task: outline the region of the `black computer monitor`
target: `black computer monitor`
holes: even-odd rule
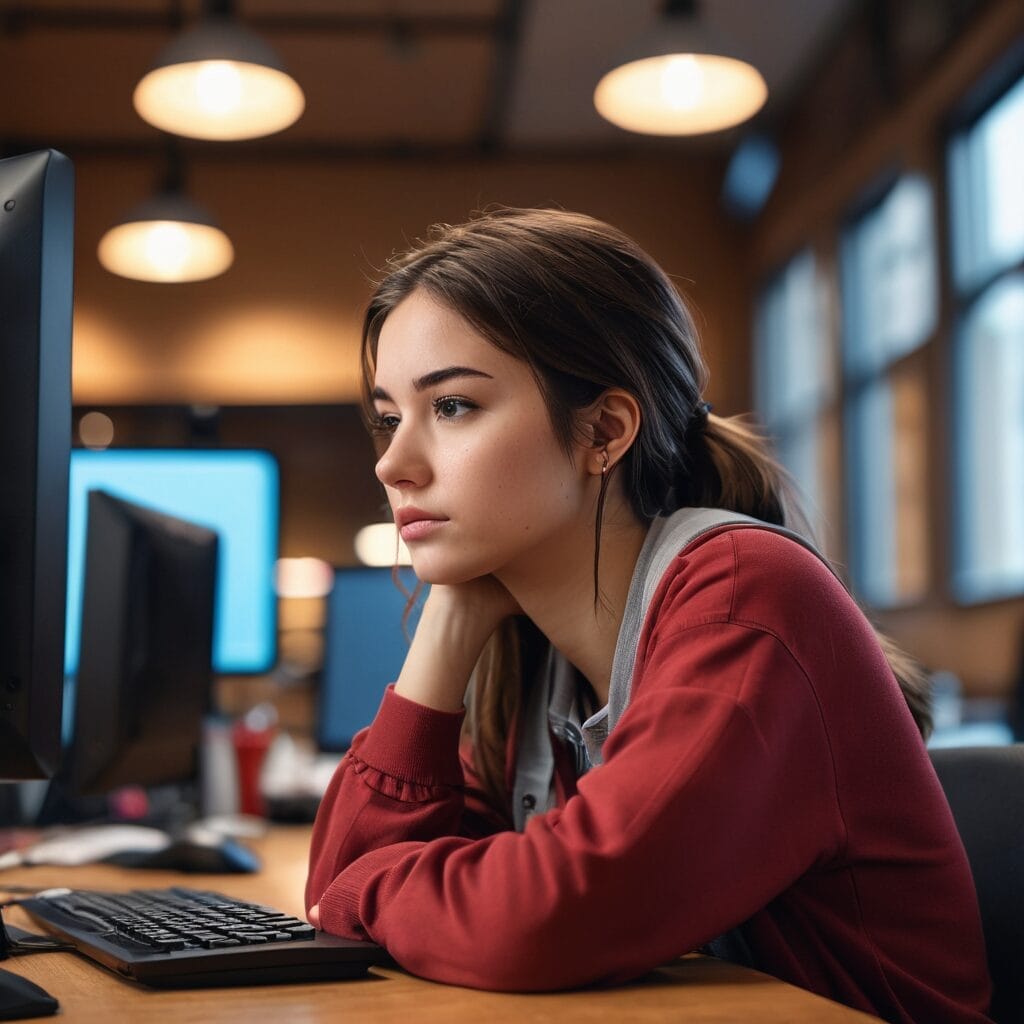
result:
[[[211,665],[218,538],[215,531],[94,490],[88,496],[86,559],[79,665],[74,698],[74,732],[65,770],[60,773],[71,791],[79,794],[102,793],[127,784],[154,785],[190,780],[196,776],[202,719],[210,711]]]
[[[346,567],[337,569],[327,606],[324,665],[320,683],[317,719],[319,748],[325,751],[342,751],[348,748],[354,735],[373,720],[387,685],[398,678],[422,604],[422,593],[410,615],[406,618],[407,595],[414,591],[417,581],[411,568]],[[393,576],[397,570],[401,588]]]
[[[0,160],[0,779],[46,778],[57,771],[61,747],[68,467],[71,426],[71,340],[74,185],[71,161],[53,149]]]

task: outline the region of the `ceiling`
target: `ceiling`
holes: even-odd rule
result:
[[[130,103],[133,88],[174,33],[200,16],[199,0],[0,0],[0,156],[51,147],[67,152],[77,166],[74,391],[79,404],[273,404],[346,402],[357,396],[359,320],[373,271],[432,222],[456,221],[491,202],[526,206],[567,204],[624,227],[669,267],[686,269],[693,299],[707,315],[706,341],[722,407],[740,407],[744,377],[719,370],[734,339],[746,336],[745,306],[735,295],[733,241],[716,203],[723,161],[740,131],[691,140],[646,138],[608,126],[594,111],[591,94],[600,76],[622,50],[660,16],[662,0],[237,0],[238,15],[276,49],[306,93],[306,112],[296,124],[273,137],[237,143],[185,142],[190,192],[224,225],[237,251],[231,271],[212,280],[168,287],[118,278],[102,269],[94,255],[104,231],[152,189],[167,137],[141,120]],[[749,52],[767,79],[771,96],[760,121],[783,121],[789,103],[815,78],[866,0],[755,0],[719,0],[704,0],[704,16]],[[689,188],[679,186],[682,162]]]
[[[298,123],[275,137],[237,145],[295,155],[413,155],[437,152],[514,153],[560,152],[693,145],[713,148],[730,144],[732,133],[688,143],[640,138],[606,124],[595,112],[591,99],[594,85],[618,52],[660,15],[660,0],[239,0],[237,13],[275,48],[305,91],[308,108]],[[142,121],[131,108],[131,90],[178,25],[196,19],[200,0],[0,0],[0,147],[9,152],[52,145],[74,152],[121,152],[162,145],[162,134]],[[753,19],[750,0],[705,0],[703,16],[749,51],[768,82],[771,97],[761,119],[780,119],[790,98],[818,67],[859,0],[760,0]]]

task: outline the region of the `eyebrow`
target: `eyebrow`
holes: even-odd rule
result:
[[[455,378],[466,377],[493,379],[491,375],[479,370],[464,366],[451,366],[430,372],[414,380],[413,385],[415,391],[420,392]],[[382,388],[378,386],[373,389],[370,397],[374,400],[392,401],[391,396]]]

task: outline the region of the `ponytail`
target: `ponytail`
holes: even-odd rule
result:
[[[755,429],[745,424],[741,417],[725,418],[709,415],[703,429],[691,432],[690,463],[685,483],[688,489],[686,504],[696,507],[721,508],[739,512],[776,525],[789,527],[799,519],[799,532],[810,535],[809,524],[799,510],[795,488],[784,468],[770,454],[765,442]]]

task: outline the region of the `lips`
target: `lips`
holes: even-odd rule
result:
[[[412,523],[423,521],[444,521],[445,517],[433,514],[412,506],[408,506],[400,509],[395,512],[395,519],[396,523],[400,529]]]
[[[395,520],[402,538],[405,543],[425,539],[443,526],[447,519],[414,507],[407,507],[398,510],[395,514]]]

